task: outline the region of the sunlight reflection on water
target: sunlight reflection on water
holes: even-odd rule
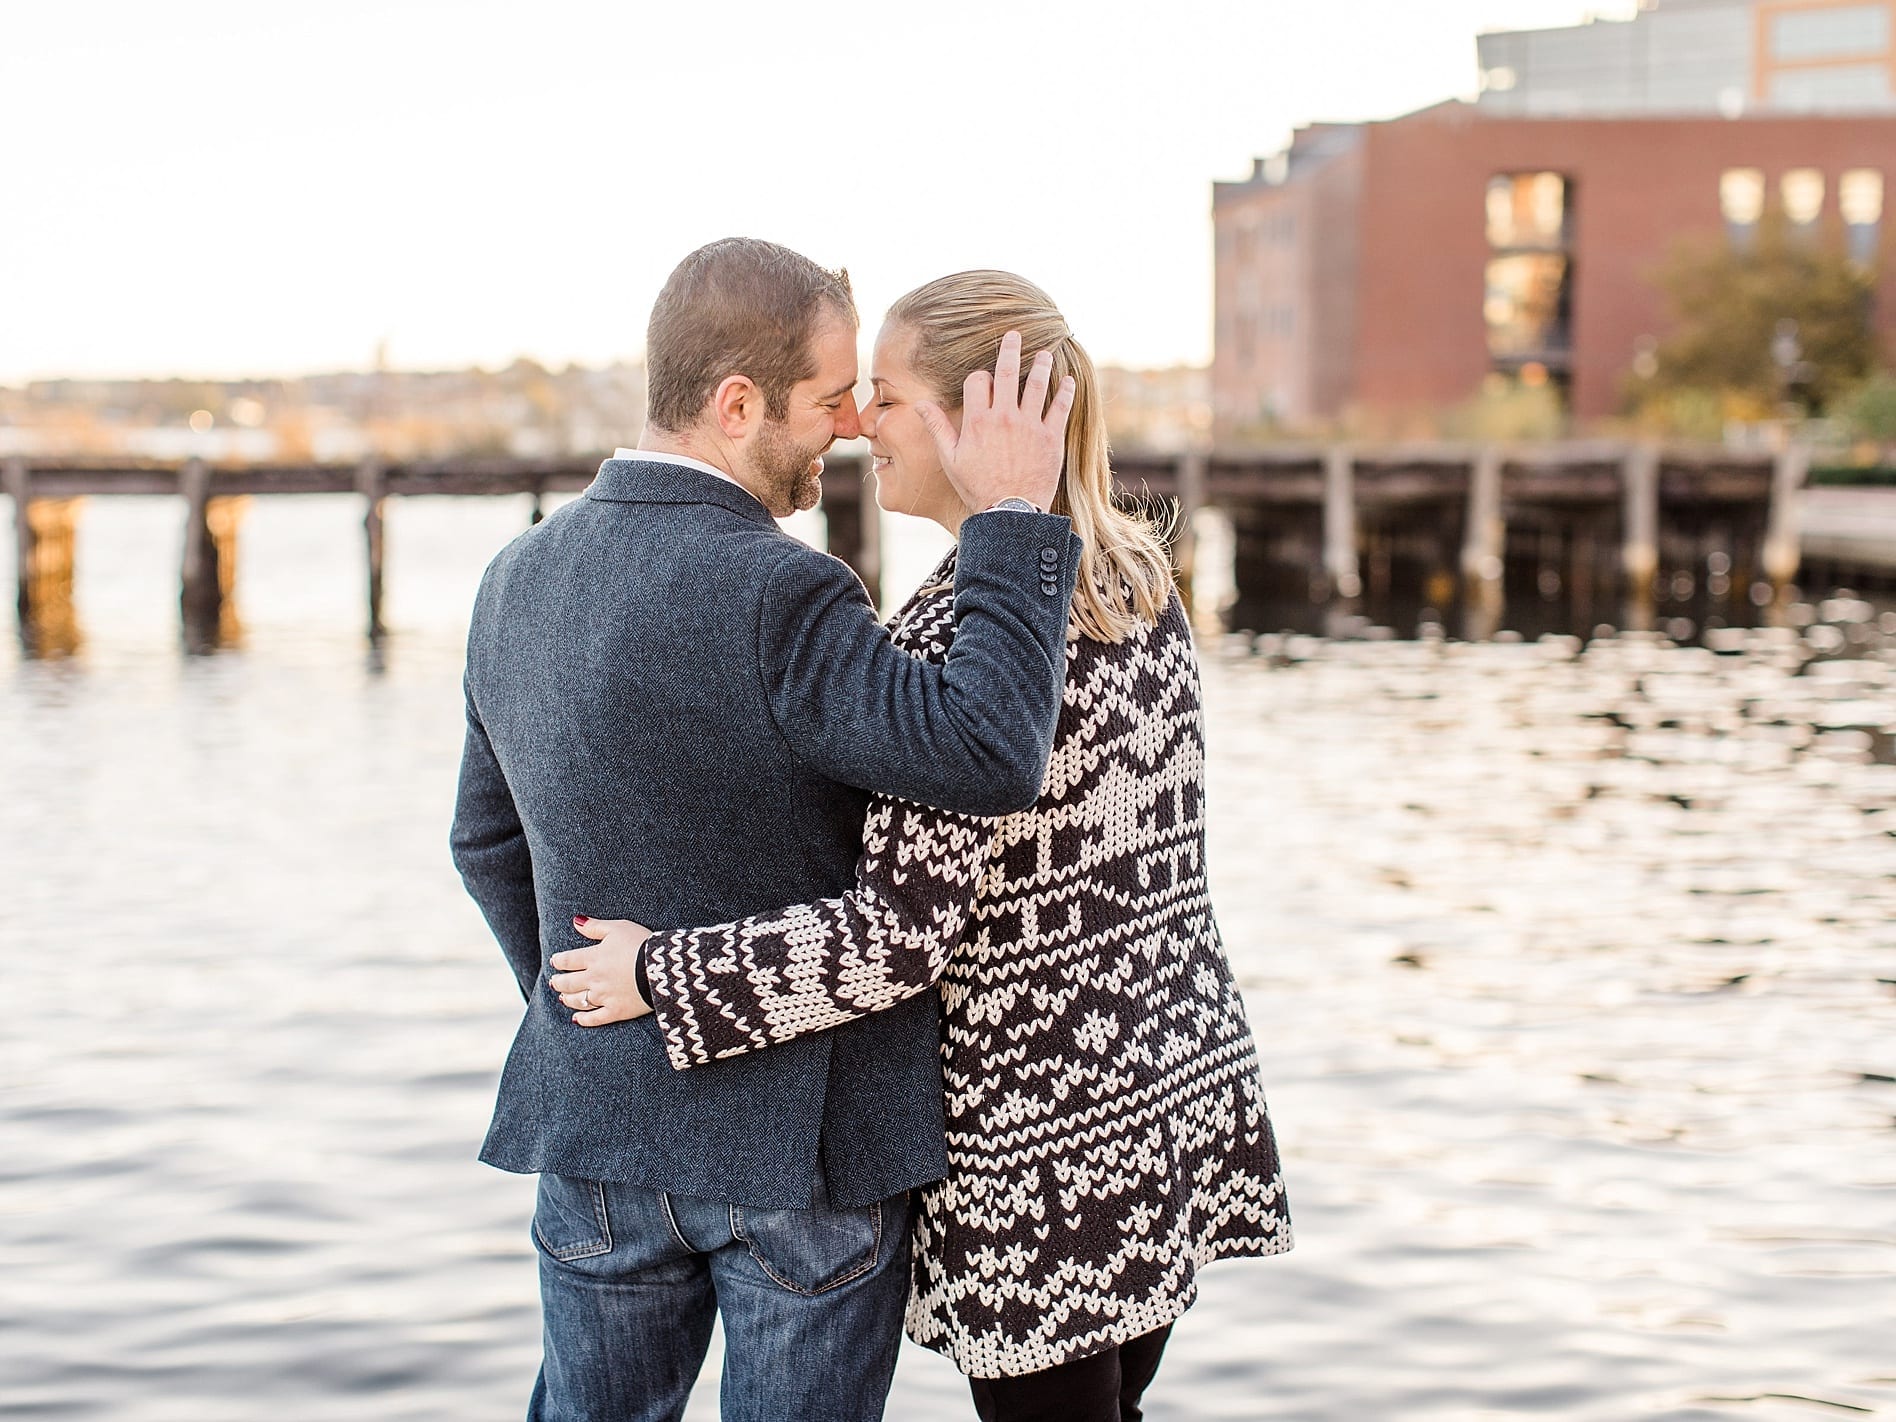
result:
[[[1262,1049],[1299,1235],[1290,1257],[1216,1265],[1178,1333],[1147,1414],[1158,1422],[1206,1419],[1763,1418],[1896,1412],[1896,1079],[1895,655],[1858,608],[1813,608],[1834,634],[1735,632],[1720,653],[1641,638],[1500,645],[1229,638],[1207,652],[1215,899]],[[460,627],[480,566],[525,514],[504,500],[399,505],[390,521],[390,646],[378,672],[362,648],[357,510],[350,500],[259,501],[244,525],[241,651],[188,662],[176,653],[174,507],[100,499],[85,511],[80,544],[83,654],[69,665],[0,660],[0,1002],[0,1415],[126,1420],[518,1417],[538,1354],[528,1183],[473,1161],[518,997],[445,859],[445,826],[458,750]],[[934,1355],[906,1349],[890,1417],[969,1417],[960,1379]],[[940,544],[912,537],[891,549],[891,588],[919,579]],[[716,1414],[708,1378],[690,1416]]]

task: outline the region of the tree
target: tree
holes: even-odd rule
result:
[[[1841,252],[1807,234],[1792,232],[1781,213],[1767,213],[1744,246],[1721,239],[1680,242],[1659,277],[1674,329],[1655,349],[1650,370],[1635,379],[1630,392],[1641,410],[1667,409],[1711,395],[1734,417],[1762,418],[1790,404],[1805,413],[1820,413],[1862,380],[1875,363],[1875,342],[1869,321],[1873,278]]]
[[[1896,373],[1879,372],[1852,390],[1842,403],[1839,412],[1852,434],[1859,438],[1890,450],[1896,450]]]

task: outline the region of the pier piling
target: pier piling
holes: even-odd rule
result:
[[[211,469],[202,459],[190,459],[179,469],[179,490],[186,502],[180,602],[187,643],[196,651],[216,646],[223,607],[224,580],[220,575],[219,542],[213,531],[210,514]]]
[[[1353,455],[1350,447],[1338,445],[1325,452],[1324,464],[1323,503],[1323,569],[1334,595],[1347,601],[1360,596],[1362,591],[1358,547]]]
[[[17,457],[0,464],[0,483],[13,502],[16,552],[16,605],[21,642],[31,655],[51,657],[71,655],[80,646],[75,600],[76,528],[81,499],[76,497],[46,498],[35,492],[31,467]]]
[[[1810,451],[1804,447],[1792,445],[1778,452],[1774,461],[1770,501],[1761,559],[1765,576],[1775,590],[1780,591],[1796,577],[1801,559],[1801,501],[1810,466]]]
[[[35,563],[36,539],[30,518],[30,507],[32,499],[30,471],[24,460],[12,457],[0,465],[0,477],[4,482],[4,490],[12,502],[16,545],[16,605],[20,626],[24,629],[30,625],[32,618],[32,574]]]
[[[1627,596],[1636,607],[1650,607],[1659,563],[1659,478],[1660,454],[1657,447],[1644,442],[1628,447],[1622,465],[1623,514],[1622,568]]]
[[[1484,446],[1477,451],[1471,466],[1463,544],[1460,560],[1463,583],[1471,596],[1484,603],[1498,601],[1501,597],[1506,541],[1506,525],[1503,514],[1502,489],[1503,453],[1496,446]]]
[[[380,640],[386,633],[382,615],[384,582],[384,505],[387,488],[386,471],[378,461],[371,459],[362,462],[356,469],[356,488],[365,501],[364,523],[367,575],[368,617],[367,634],[372,642]],[[535,510],[537,515],[539,502],[536,495]]]
[[[1205,500],[1207,457],[1201,450],[1181,455],[1178,467],[1178,488],[1171,545],[1175,578],[1188,616],[1195,614],[1192,589],[1197,557],[1196,517]]]

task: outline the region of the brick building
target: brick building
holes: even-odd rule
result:
[[[1558,388],[1579,418],[1616,413],[1626,373],[1665,331],[1664,301],[1653,279],[1677,239],[1699,233],[1741,242],[1771,206],[1816,240],[1841,243],[1880,276],[1876,321],[1886,349],[1896,352],[1896,253],[1884,214],[1886,185],[1896,169],[1896,114],[1524,118],[1452,101],[1387,122],[1307,127],[1282,156],[1258,162],[1249,180],[1214,186],[1216,322],[1213,369],[1214,433],[1227,439],[1277,423],[1300,425],[1359,410],[1407,411],[1461,404],[1495,375]]]

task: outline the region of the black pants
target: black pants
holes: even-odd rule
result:
[[[1155,1375],[1171,1328],[1170,1324],[1107,1350],[1019,1377],[969,1378],[974,1404],[981,1422],[1141,1422],[1141,1397]]]

